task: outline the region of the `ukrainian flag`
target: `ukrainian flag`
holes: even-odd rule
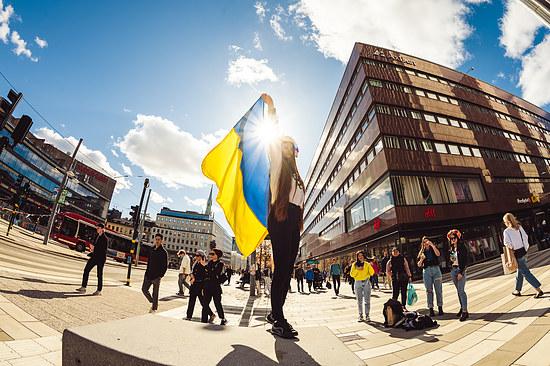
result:
[[[269,178],[270,164],[268,154],[268,146],[258,133],[267,122],[264,101],[260,98],[240,120],[223,140],[204,159],[201,166],[204,175],[215,182],[219,190],[216,200],[224,211],[226,218],[234,233],[236,242],[240,250],[245,257],[251,254],[263,240],[267,234],[267,223],[269,196]]]

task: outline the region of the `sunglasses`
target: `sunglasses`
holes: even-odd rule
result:
[[[457,237],[450,237],[450,240],[454,240],[458,238]]]
[[[203,257],[199,254],[195,254],[196,257]]]
[[[211,252],[210,255],[215,255],[216,253],[215,252]]]

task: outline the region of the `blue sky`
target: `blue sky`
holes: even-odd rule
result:
[[[299,170],[305,176],[355,40],[373,44],[418,56],[465,72],[472,67],[471,75],[527,99],[549,111],[550,101],[550,30],[517,0],[496,1],[474,0],[341,0],[247,1],[243,0],[146,2],[142,1],[18,1],[0,0],[0,70],[50,124],[42,119],[25,104],[21,104],[14,115],[29,114],[35,122],[32,131],[65,151],[73,150],[69,142],[84,138],[82,159],[109,176],[132,175],[121,179],[111,205],[126,213],[138,201],[144,177],[149,177],[154,194],[150,212],[154,216],[164,206],[179,210],[203,211],[211,184],[200,174],[200,163],[205,155],[232,127],[264,91],[273,95],[284,134],[292,135],[300,145]],[[0,77],[0,94],[5,96],[11,86]],[[216,218],[226,226],[222,211],[216,207]]]

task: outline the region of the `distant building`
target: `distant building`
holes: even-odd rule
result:
[[[108,220],[119,219],[122,217],[122,212],[118,210],[113,208],[114,209],[109,209],[108,212],[107,218]]]
[[[131,237],[133,236],[133,226],[131,220],[126,219],[122,218],[114,218],[116,219],[109,220],[107,221],[106,226],[106,227],[124,235]]]

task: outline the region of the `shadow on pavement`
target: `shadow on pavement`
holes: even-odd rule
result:
[[[26,296],[26,297],[38,299],[51,299],[62,298],[83,297],[89,297],[94,296],[93,293],[84,294],[73,292],[58,292],[52,291],[32,290],[28,290],[22,289],[16,292],[5,290],[0,290],[0,293]]]

